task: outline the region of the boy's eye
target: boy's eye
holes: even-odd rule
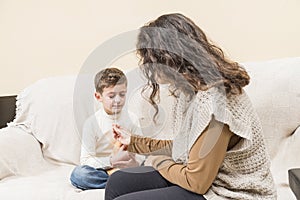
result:
[[[121,98],[122,97],[125,97],[126,95],[126,93],[120,93]]]
[[[116,96],[114,95],[109,95],[108,97],[111,99],[112,99]]]

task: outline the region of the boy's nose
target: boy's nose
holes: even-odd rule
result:
[[[116,95],[114,99],[114,102],[119,103],[121,100],[120,96],[118,95]]]

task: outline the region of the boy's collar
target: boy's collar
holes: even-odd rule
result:
[[[106,113],[104,109],[102,109],[102,111],[103,115],[107,117],[112,120],[115,120],[119,119],[120,115],[121,115],[122,111],[118,113],[110,115]]]

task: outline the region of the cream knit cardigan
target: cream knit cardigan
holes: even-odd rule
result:
[[[207,91],[199,91],[192,100],[188,101],[184,94],[180,94],[173,108],[174,115],[174,123],[173,125],[175,137],[173,143],[172,155],[174,160],[179,163],[186,163],[188,157],[188,153],[194,143],[208,125],[214,115],[216,120],[228,125],[231,131],[242,138],[238,144],[227,152],[225,156],[224,161],[220,168],[216,178],[209,190],[205,195],[205,199],[239,199],[243,200],[250,199],[276,199],[276,190],[270,170],[270,161],[266,149],[262,133],[262,129],[258,117],[253,110],[252,105],[248,97],[243,90],[242,95],[228,97],[216,88],[212,88]]]

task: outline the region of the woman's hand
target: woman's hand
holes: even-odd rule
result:
[[[130,132],[119,125],[115,124],[113,124],[113,135],[115,139],[124,145],[127,146],[130,144],[131,134]]]

